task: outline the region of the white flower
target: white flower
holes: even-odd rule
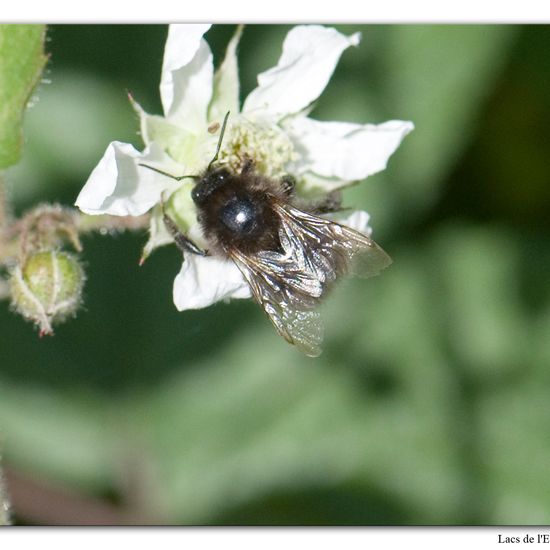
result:
[[[214,73],[212,53],[203,36],[209,29],[209,24],[170,25],[164,55],[160,90],[164,116],[148,115],[133,101],[140,118],[141,131],[146,147],[142,153],[126,143],[113,142],[90,176],[75,203],[84,213],[138,216],[152,209],[150,237],[144,251],[144,258],[156,247],[173,241],[162,221],[159,203],[163,193],[170,197],[167,202],[168,211],[183,232],[200,245],[205,246],[190,195],[194,183],[189,178],[179,182],[138,165],[144,163],[174,175],[199,174],[212,159],[219,137],[220,124],[226,112],[231,111],[218,162],[238,171],[246,155],[254,159],[257,170],[270,177],[292,174],[297,179],[297,191],[322,194],[343,187],[384,169],[389,158],[413,127],[410,121],[390,121],[379,125],[316,121],[308,117],[308,111],[326,86],[344,49],[359,44],[360,35],[345,36],[334,29],[316,25],[294,27],[285,38],[282,54],[276,66],[258,76],[258,84],[239,109],[239,85],[236,52],[241,29],[230,42],[222,65]],[[250,291],[239,270],[233,263],[217,258],[186,254],[181,271],[175,279],[173,294],[176,307],[180,310],[205,307],[221,299],[250,297]],[[361,212],[352,215],[345,223],[364,233],[370,233],[367,213]]]

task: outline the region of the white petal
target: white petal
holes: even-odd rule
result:
[[[231,262],[212,257],[206,257],[190,254],[186,254],[181,270],[175,279],[173,289],[173,298],[176,308],[180,311],[190,309],[198,309],[206,307],[219,301],[234,298],[247,298],[251,296],[249,287],[236,265]]]
[[[236,115],[239,111],[239,94],[240,92],[238,70],[237,49],[243,29],[242,25],[239,25],[234,35],[228,44],[224,60],[216,72],[214,79],[214,88],[212,100],[209,110],[209,121],[221,121],[227,112],[229,111]]]
[[[173,237],[169,232],[165,225],[163,220],[162,209],[159,203],[152,211],[149,223],[149,238],[143,249],[140,264],[142,264],[156,248],[175,242],[174,241]]]
[[[410,121],[391,121],[377,125],[368,124],[364,125],[338,122],[322,122],[303,117],[297,117],[284,125],[301,158],[295,170],[300,173],[310,171],[324,177],[336,177],[346,181],[360,180],[384,169],[389,159],[404,138],[415,127]]]
[[[112,142],[108,147],[104,155],[91,174],[74,204],[87,214],[108,214],[122,216],[137,216],[146,212],[158,202],[163,191],[174,189],[180,184],[174,180],[138,165],[142,163],[154,165],[177,175],[178,167],[154,142],[141,153],[129,144],[118,142]]]
[[[132,106],[140,121],[140,132],[143,142],[148,145],[155,140],[164,150],[167,150],[171,141],[181,140],[180,134],[184,133],[180,128],[170,124],[164,116],[151,115],[145,111],[137,101],[129,94],[129,99]]]
[[[180,24],[170,25],[164,55],[160,88],[161,98],[165,116],[172,121],[182,125],[187,129],[198,130],[205,127],[207,119],[207,108],[212,94],[213,78],[213,63],[212,54],[208,45],[202,36],[211,26],[206,24]]]
[[[276,66],[258,76],[258,87],[250,93],[244,103],[243,112],[248,112],[257,109],[266,109],[272,114],[279,118],[283,115],[297,113],[319,97],[329,80],[343,51],[348,47],[359,43],[360,37],[358,33],[348,37],[331,28],[315,25],[294,27],[285,38],[282,54]]]
[[[336,220],[339,223],[362,233],[370,236],[372,233],[372,229],[369,225],[370,216],[367,212],[363,211],[354,211],[352,214],[344,218]]]

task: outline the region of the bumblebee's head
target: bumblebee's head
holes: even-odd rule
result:
[[[191,192],[191,196],[196,205],[201,206],[207,202],[212,193],[228,182],[231,177],[230,173],[225,167],[213,170],[208,170],[199,180]]]

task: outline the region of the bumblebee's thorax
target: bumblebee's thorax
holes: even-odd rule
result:
[[[219,216],[219,221],[224,225],[227,230],[237,236],[245,237],[253,234],[257,231],[260,214],[257,207],[249,198],[234,196],[220,209]]]
[[[199,220],[205,236],[213,247],[220,247],[227,255],[233,248],[245,253],[253,253],[263,250],[275,250],[279,248],[279,223],[272,206],[274,197],[269,194],[263,185],[258,185],[257,176],[246,174],[234,175],[224,168],[205,172],[192,191],[192,197],[197,207]]]

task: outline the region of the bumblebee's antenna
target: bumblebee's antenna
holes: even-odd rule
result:
[[[230,114],[230,111],[228,111],[225,116],[223,121],[217,146],[216,151],[214,156],[210,162],[207,168],[207,171],[209,171],[214,163],[217,161],[218,157],[221,147],[224,135],[226,128],[228,118]]]
[[[138,163],[138,166],[141,166],[149,169],[160,174],[168,177],[177,181],[181,181],[182,179],[189,178],[198,179],[201,177],[197,175],[189,175],[175,176],[169,173],[149,165],[141,163]]]

